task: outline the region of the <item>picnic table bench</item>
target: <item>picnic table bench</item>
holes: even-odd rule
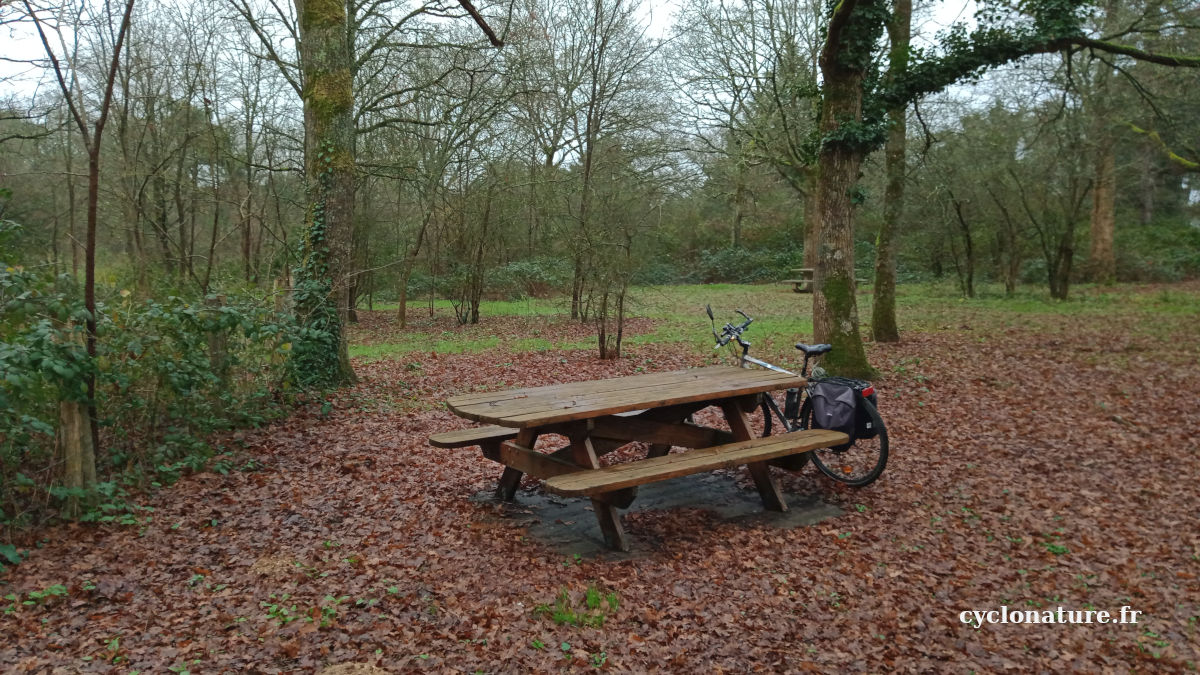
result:
[[[802,378],[789,374],[721,366],[503,391],[465,394],[447,399],[447,407],[457,415],[488,426],[436,434],[428,440],[436,448],[480,447],[484,457],[504,465],[497,489],[497,498],[512,501],[524,473],[544,480],[546,490],[560,495],[589,497],[607,545],[620,551],[630,548],[617,509],[628,507],[636,497],[637,486],[715,469],[746,465],[767,510],[785,511],[787,507],[777,482],[770,474],[768,463],[811,450],[846,443],[845,434],[826,430],[804,430],[755,439],[747,416],[758,404],[760,393],[805,385]],[[633,442],[649,443],[647,457],[602,468],[599,458]],[[710,406],[719,406],[730,430],[708,427],[690,422],[692,414]],[[552,434],[567,438],[566,445],[548,453],[534,450],[538,437]],[[671,447],[684,448],[688,451],[669,455]]]

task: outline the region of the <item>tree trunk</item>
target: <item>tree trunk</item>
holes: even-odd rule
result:
[[[886,177],[885,200],[882,220],[876,242],[876,259],[874,281],[874,303],[872,313],[872,337],[879,342],[897,342],[900,338],[896,315],[896,234],[903,211],[904,189],[906,169],[906,109],[893,107],[888,114],[891,126],[885,151]]]
[[[299,375],[308,385],[335,386],[356,380],[349,361],[345,330],[349,308],[349,285],[355,187],[355,130],[353,117],[352,58],[346,30],[346,3],[342,0],[295,0],[300,36],[298,48],[304,85],[303,98],[305,133],[305,176],[308,202],[301,265],[296,274],[296,306],[302,322],[325,337],[292,351]]]
[[[1091,243],[1089,261],[1089,276],[1093,282],[1108,285],[1114,284],[1116,275],[1115,268],[1114,238],[1115,222],[1115,155],[1111,133],[1100,133],[1097,138],[1097,145],[1093,199],[1090,223]]]
[[[581,301],[583,285],[583,275],[582,258],[578,254],[574,259],[574,270],[572,282],[572,289],[570,315],[571,320],[582,320],[581,307]]]
[[[65,488],[90,491],[97,482],[94,437],[91,430],[91,417],[88,403],[77,400],[77,390],[72,397],[65,392],[59,392],[58,424],[56,431],[56,449],[63,467],[62,482]],[[82,502],[76,497],[70,497],[67,502],[64,515],[69,518],[78,518],[82,513]],[[80,335],[72,331],[70,323],[56,323],[56,327],[74,343],[79,345]]]
[[[1050,289],[1052,298],[1060,300],[1068,300],[1071,270],[1073,265],[1074,245],[1074,225],[1072,221],[1067,227],[1059,241],[1055,258],[1055,264],[1049,268],[1050,280]]]
[[[94,448],[89,427],[88,406],[84,403],[65,399],[59,401],[59,413],[57,435],[58,454],[63,464],[62,486],[71,489],[90,490],[96,483]],[[82,511],[80,500],[72,496],[67,502],[64,515],[69,518],[78,518]]]
[[[815,270],[817,266],[820,232],[820,219],[815,192],[816,174],[815,169],[808,172],[809,189],[802,195],[803,203],[804,231],[803,258],[802,267]]]
[[[852,197],[856,190],[864,154],[863,150],[846,142],[828,142],[823,144],[818,159],[818,171],[815,193],[819,232],[813,315],[815,339],[831,344],[833,349],[825,358],[825,365],[832,373],[852,377],[869,377],[874,373],[867,360],[860,332],[856,298],[853,238],[855,207]],[[861,121],[863,75],[860,71],[845,69],[823,57],[824,88],[820,118],[820,132],[830,136],[844,121]]]
[[[743,205],[746,190],[742,182],[741,176],[739,176],[734,195],[734,212],[731,227],[731,247],[736,248],[741,248],[741,236],[742,224],[744,216]]]
[[[1147,145],[1142,152],[1142,170],[1140,178],[1140,223],[1147,226],[1153,221],[1155,206],[1155,196],[1157,185],[1157,169],[1155,163],[1155,150]]]
[[[965,262],[962,274],[962,291],[967,298],[975,298],[974,286],[975,254],[973,237],[968,223],[963,213],[961,202],[950,193],[950,197],[952,201],[959,227],[963,237]]]
[[[65,169],[66,177],[68,225],[68,236],[71,255],[72,277],[77,280],[79,275],[79,252],[78,239],[76,235],[77,229],[77,202],[75,192],[74,159],[74,147],[72,142],[74,135],[69,127],[66,131]]]
[[[876,242],[876,257],[872,319],[872,333],[876,342],[897,342],[900,338],[896,315],[896,235],[903,213],[906,170],[906,105],[889,108],[888,115],[890,126],[885,150],[886,182],[883,218]],[[891,45],[888,77],[892,80],[906,69],[910,39],[912,6],[911,0],[895,0],[892,20],[887,24]]]
[[[206,337],[210,367],[213,373],[220,380],[222,389],[227,386],[230,361],[228,355],[228,339],[229,333],[221,324],[220,320],[222,308],[224,304],[224,296],[212,296],[204,299],[204,305],[209,316],[210,328]]]
[[[410,258],[402,267],[399,283],[398,294],[398,299],[399,305],[397,315],[398,327],[402,329],[406,327],[407,323],[407,314],[406,307],[407,303],[408,287],[413,265],[415,260]]]
[[[86,327],[86,351],[90,363],[95,363],[97,355],[98,326],[95,287],[95,273],[96,241],[98,217],[100,144],[102,125],[97,123],[93,147],[89,149],[88,178],[87,227],[85,242],[85,275],[84,290],[85,308],[87,312]],[[94,370],[86,374],[87,408],[90,426],[90,446],[94,450],[99,447],[99,426],[96,399],[96,379]],[[94,486],[95,468],[94,458],[90,466],[83,467],[85,475],[90,471],[93,481],[84,487]]]

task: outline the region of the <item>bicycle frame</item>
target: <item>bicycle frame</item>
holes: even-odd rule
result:
[[[776,396],[766,393],[761,398],[763,434],[768,435],[776,418],[784,432],[797,431],[811,424],[820,429],[814,409],[807,417],[802,415],[805,405],[811,405],[816,383],[824,381],[852,387],[859,398],[853,420],[854,428],[847,431],[851,439],[849,443],[829,448],[830,456],[822,456],[820,448],[811,454],[812,461],[823,474],[836,481],[855,487],[862,487],[875,481],[886,467],[889,445],[886,427],[870,397],[874,394],[874,387],[867,381],[829,377],[821,370],[813,375],[817,382],[808,381],[805,386],[787,389],[781,408]],[[828,345],[796,345],[805,355],[799,374],[749,355],[751,344],[743,339],[742,334],[755,320],[740,310],[734,310],[745,319],[741,324],[726,323],[719,334],[711,306],[706,306],[716,344],[714,349],[718,350],[735,342],[742,348],[737,364],[742,368],[756,367],[809,380],[809,364],[832,348]],[[859,428],[867,429],[861,437],[868,440],[860,453],[849,453],[857,446]],[[783,467],[798,470],[801,465]],[[864,427],[860,414],[865,416],[866,423]],[[858,461],[864,457],[868,459],[865,463]],[[857,472],[860,467],[866,472]]]
[[[773,396],[763,396],[762,399],[770,410],[780,422],[781,428],[788,430],[793,429],[793,423],[787,416],[790,411],[793,418],[797,417],[800,407],[800,389],[789,389],[786,394],[785,409],[781,410]],[[739,367],[746,368],[751,364],[779,373],[796,376],[796,373],[748,355],[751,344],[742,339],[739,333],[735,339],[742,350],[739,360]],[[801,371],[801,377],[805,377],[808,369],[808,356],[806,355]]]
[[[717,341],[715,349],[719,349],[734,341],[742,348],[738,363],[740,368],[747,368],[752,365],[783,374],[798,376],[796,373],[759,359],[749,356],[748,352],[751,344],[743,339],[742,333],[754,320],[740,310],[735,310],[746,319],[739,327],[727,322],[721,335],[717,333],[714,316],[710,306],[706,306],[706,312],[713,323],[713,334]],[[803,391],[799,388],[787,390],[782,411],[773,396],[764,396],[763,400],[769,410],[768,415],[773,413],[780,423],[782,428],[790,430],[794,427],[794,421],[798,418],[803,398],[808,392],[807,386]],[[811,357],[806,351],[799,376],[807,379]]]

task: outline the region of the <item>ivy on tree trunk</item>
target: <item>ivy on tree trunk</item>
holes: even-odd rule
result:
[[[874,288],[874,302],[872,310],[872,335],[877,342],[894,342],[900,339],[896,313],[896,236],[903,212],[906,166],[906,104],[895,104],[888,108],[888,136],[885,148],[886,183],[883,219],[876,241],[876,258]],[[907,66],[911,31],[912,0],[895,0],[893,15],[888,25],[890,44],[888,77],[894,80]]]
[[[343,0],[294,0],[300,29],[298,48],[303,76],[303,101],[305,132],[305,172],[308,203],[301,254],[301,263],[296,272],[295,295],[296,312],[305,331],[295,343],[292,357],[297,380],[305,386],[337,386],[355,381],[355,376],[350,364],[344,328],[349,316],[351,251],[355,187],[352,55],[346,29],[346,6]]]

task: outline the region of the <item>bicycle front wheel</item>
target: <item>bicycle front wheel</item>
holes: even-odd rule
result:
[[[886,466],[889,446],[887,430],[875,406],[868,400],[860,398],[858,403],[862,411],[870,417],[872,428],[879,430],[876,436],[870,439],[858,438],[850,447],[838,450],[827,448],[818,449],[805,454],[810,455],[815,466],[826,476],[850,486],[857,487],[865,486],[875,481],[881,474]],[[798,427],[804,429],[811,429],[812,415],[811,401],[806,398],[801,408]]]
[[[794,420],[785,419],[784,412],[787,393],[783,391],[763,392],[760,405],[752,421],[761,432],[762,437],[781,434],[800,428]],[[791,471],[801,471],[809,461],[809,453],[801,453],[784,457],[772,462],[775,466]]]

